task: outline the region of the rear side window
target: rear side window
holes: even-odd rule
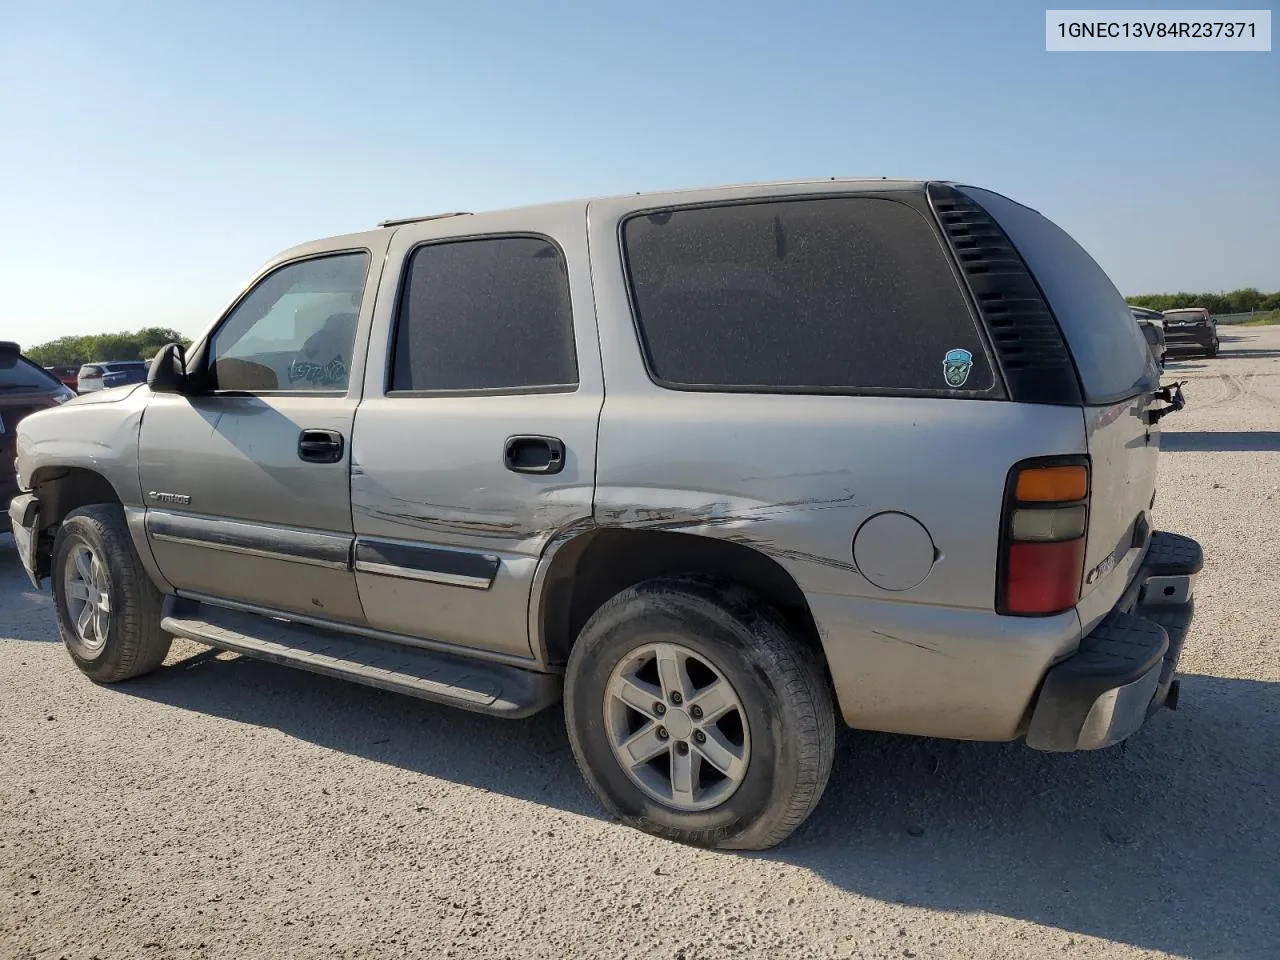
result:
[[[1041,214],[997,194],[965,186],[961,190],[986,209],[1009,237],[1034,277],[1055,316],[1075,362],[1087,403],[1104,404],[1126,399],[1146,388],[1159,373],[1146,341],[1127,304],[1105,272],[1077,242]]]
[[[23,357],[16,354],[0,352],[0,391],[17,392],[31,390],[47,391],[59,386],[59,381],[42,368]]]
[[[979,395],[995,390],[995,377],[966,302],[943,249],[923,217],[905,204],[885,199],[840,197],[678,209],[637,215],[625,221],[622,233],[639,333],[651,376],[662,385],[684,389],[835,393],[885,392]]]
[[[552,242],[539,237],[511,236],[427,244],[411,255],[403,284],[397,325],[391,386],[392,391],[446,391],[572,389],[578,380],[567,271],[561,252]]]

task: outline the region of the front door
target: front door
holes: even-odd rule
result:
[[[548,540],[592,516],[596,435],[603,394],[582,209],[565,208],[448,219],[402,227],[394,237],[388,261],[405,264],[399,277],[384,277],[371,338],[365,392],[354,426],[352,480],[356,580],[370,626],[390,632],[527,661],[531,656],[528,622],[531,584]]]
[[[191,356],[193,394],[158,394],[147,407],[141,429],[139,463],[148,537],[159,569],[181,595],[356,624],[364,622],[350,562],[353,535],[349,498],[350,440],[361,386],[363,353],[378,270],[387,242],[385,231],[368,237],[370,246],[308,256],[276,266],[251,287]]]

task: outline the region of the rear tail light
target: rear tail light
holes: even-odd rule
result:
[[[1000,566],[998,579],[997,610],[1000,614],[1031,616],[1055,614],[1072,608],[1079,598],[1087,535],[1090,481],[1088,460],[1084,456],[1034,459],[1017,464],[1009,474],[1003,511]]]

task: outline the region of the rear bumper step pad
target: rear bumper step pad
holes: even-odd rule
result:
[[[1163,706],[1176,706],[1178,695],[1176,669],[1194,613],[1194,583],[1204,563],[1200,545],[1189,537],[1163,532],[1153,533],[1143,564],[1121,601],[1082,641],[1077,652],[1048,671],[1036,701],[1026,735],[1026,743],[1035,749],[1057,752],[1097,749],[1118,743],[1134,733],[1150,715]]]

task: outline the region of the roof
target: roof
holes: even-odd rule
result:
[[[606,195],[553,202],[536,206],[580,206],[597,202],[628,200],[643,206],[647,201],[696,194],[706,194],[713,198],[716,194],[738,194],[755,189],[771,193],[779,188],[825,185],[836,183],[869,190],[887,187],[921,187],[928,181],[899,179],[884,177],[825,177],[820,178],[752,182],[611,195]],[[463,212],[448,212],[420,216],[388,219],[379,222],[378,226],[388,227],[441,218],[469,215]],[[490,213],[521,209],[523,206],[484,211]]]

